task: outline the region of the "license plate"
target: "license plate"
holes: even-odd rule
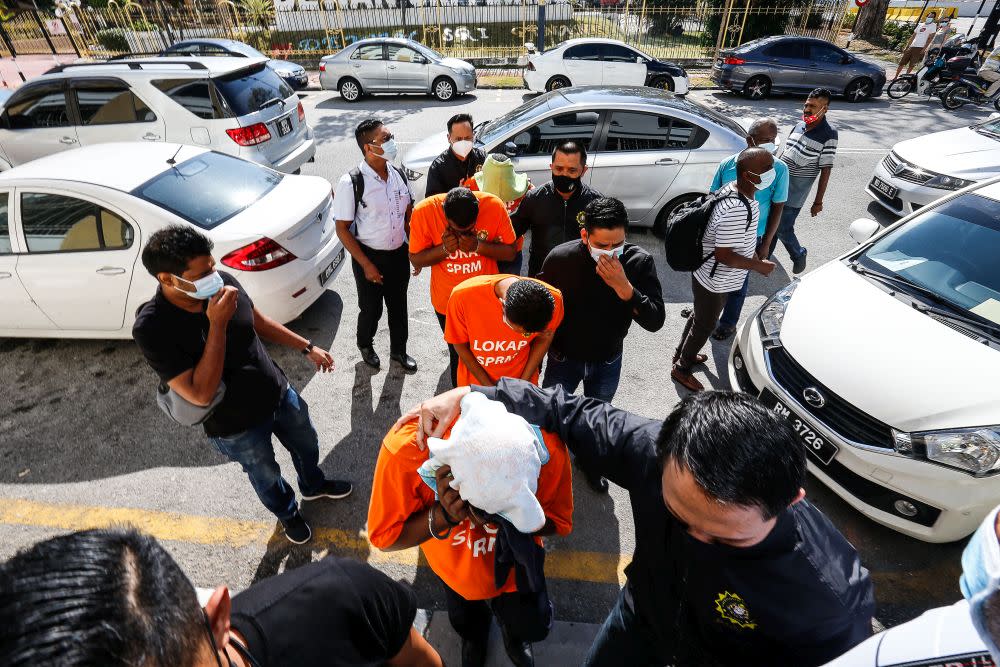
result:
[[[895,198],[898,193],[898,188],[886,183],[876,176],[872,180],[870,184],[873,189],[891,199]]]
[[[835,457],[840,448],[831,443],[813,429],[793,411],[785,405],[769,390],[765,389],[761,394],[760,399],[766,407],[787,420],[797,434],[804,447],[809,455],[824,466],[829,464]]]
[[[278,121],[277,128],[279,136],[284,136],[290,133],[292,129],[292,125],[290,117],[285,117]]]
[[[334,273],[345,257],[345,250],[342,248],[330,264],[319,274],[318,278],[320,286],[325,286],[326,283]]]

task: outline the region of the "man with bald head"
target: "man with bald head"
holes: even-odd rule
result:
[[[693,392],[703,391],[704,386],[692,373],[694,366],[707,361],[707,355],[699,353],[714,329],[730,294],[739,291],[750,269],[767,277],[773,270],[776,264],[757,256],[757,229],[760,215],[758,203],[754,197],[757,190],[762,189],[775,178],[772,154],[762,147],[751,147],[741,152],[736,159],[736,181],[719,190],[723,197],[714,206],[702,242],[702,256],[711,256],[692,274],[693,307],[675,354],[671,378]]]
[[[787,166],[780,160],[774,160],[774,179],[756,191],[755,198],[759,205],[759,221],[757,227],[757,237],[758,255],[764,257],[761,248],[769,248],[778,229],[784,204],[788,196],[789,175]],[[748,271],[742,287],[729,295],[713,336],[717,340],[726,340],[734,335],[748,290],[749,277]],[[778,126],[774,118],[764,117],[756,120],[750,125],[746,139],[747,147],[760,147],[773,154],[777,152]],[[719,164],[710,188],[713,193],[736,180],[736,161],[740,153],[736,153]]]

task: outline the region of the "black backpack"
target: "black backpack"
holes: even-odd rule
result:
[[[368,207],[363,200],[365,186],[364,179],[359,168],[356,167],[349,172],[349,176],[352,183],[356,210],[359,205],[364,208]],[[388,162],[388,167],[395,170],[402,178],[404,183],[408,183],[408,179],[404,170]]]
[[[714,255],[714,251],[703,256],[703,238],[715,206],[723,200],[733,198],[729,191],[717,191],[698,198],[682,206],[673,212],[667,222],[665,237],[665,252],[668,265],[676,271],[689,272],[695,271]],[[752,209],[743,195],[736,193],[747,209],[747,230],[752,222]]]

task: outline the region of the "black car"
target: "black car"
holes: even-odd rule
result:
[[[161,52],[160,56],[228,56],[235,57],[268,58],[270,57],[247,44],[234,40],[215,38],[200,38],[180,41]],[[293,62],[283,60],[269,59],[267,65],[294,90],[303,90],[308,84],[308,75],[303,67]]]

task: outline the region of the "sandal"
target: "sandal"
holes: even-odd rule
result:
[[[725,341],[732,337],[736,331],[736,327],[722,326],[720,324],[712,334],[712,338],[719,341]]]
[[[706,363],[709,357],[705,354],[697,354],[693,365],[700,365]],[[675,354],[672,360],[672,363],[675,364],[679,361],[679,352],[675,352]]]
[[[689,372],[681,369],[676,365],[674,365],[671,372],[671,377],[683,386],[693,392],[700,392],[704,390],[702,383]]]

